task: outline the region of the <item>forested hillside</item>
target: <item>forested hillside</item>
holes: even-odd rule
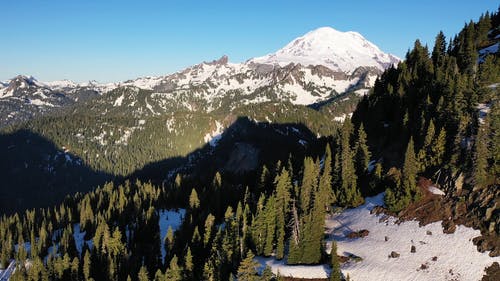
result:
[[[482,221],[481,228],[499,234],[498,208],[495,204],[499,197],[498,182],[500,160],[498,127],[499,123],[499,102],[500,60],[498,49],[500,38],[500,17],[498,13],[492,14],[486,13],[476,22],[468,22],[459,34],[447,41],[442,32],[438,33],[432,51],[417,41],[397,68],[388,69],[375,84],[372,94],[362,99],[353,115],[353,123],[365,125],[370,146],[386,170],[392,167],[390,184],[387,189],[386,202],[390,210],[399,212],[421,196],[414,180],[417,175],[424,176],[447,188],[448,195],[458,204],[464,203],[469,212],[474,209],[477,217]],[[457,213],[456,217],[466,215]]]
[[[141,119],[133,118],[128,111],[112,108],[105,115],[102,100],[91,100],[84,107],[71,109],[74,113],[46,116],[17,127],[10,127],[2,138],[15,135],[22,128],[51,140],[48,150],[64,146],[68,150],[59,164],[70,172],[72,168],[66,162],[83,161],[86,174],[101,170],[104,176],[120,176],[119,180],[102,184],[93,190],[66,197],[64,203],[3,216],[0,220],[0,269],[12,264],[16,269],[9,280],[170,280],[287,280],[272,273],[269,267],[260,270],[255,256],[272,257],[288,265],[327,265],[331,280],[344,280],[334,240],[331,253],[327,253],[325,241],[325,219],[328,215],[365,204],[365,198],[385,191],[385,208],[379,207],[377,211],[407,219],[431,197],[422,182],[429,182],[445,191],[445,195],[433,202],[438,221],[448,214],[450,222],[480,228],[484,237],[476,241],[481,251],[491,250],[490,256],[499,255],[499,144],[500,22],[500,12],[483,14],[478,22],[467,23],[459,34],[449,40],[440,32],[431,51],[417,40],[402,62],[383,73],[369,94],[358,103],[351,119],[347,116],[357,97],[346,95],[342,105],[327,102],[308,107],[284,103],[267,102],[207,113],[180,112],[170,115],[141,115]],[[148,91],[131,88],[140,102],[147,108]],[[109,93],[112,99],[130,93],[128,87]],[[341,122],[334,121],[339,111],[344,115]],[[360,262],[363,258],[351,255],[347,258]],[[22,164],[18,169],[11,172],[22,176]],[[168,166],[168,160],[180,160],[176,165]],[[399,253],[390,253],[393,259],[399,257]]]

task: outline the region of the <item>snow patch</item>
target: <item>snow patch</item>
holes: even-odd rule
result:
[[[409,221],[398,224],[396,218],[383,215],[370,214],[370,210],[376,206],[383,205],[384,193],[366,199],[366,203],[360,207],[346,210],[327,219],[326,224],[329,237],[326,248],[331,252],[331,239],[337,240],[338,254],[346,256],[352,254],[363,258],[358,262],[347,262],[341,266],[344,275],[349,274],[352,280],[409,280],[480,280],[483,274],[484,268],[495,262],[500,262],[500,257],[489,257],[488,252],[480,253],[472,242],[473,238],[480,235],[480,231],[460,225],[453,234],[444,234],[440,221],[420,227],[418,221]],[[353,231],[357,231],[362,229],[369,229],[369,235],[363,238],[350,239],[345,236]],[[388,258],[392,250],[400,254],[398,258]],[[416,246],[416,253],[410,253],[411,246]],[[385,241],[386,236],[389,240]]]
[[[215,147],[220,139],[222,138],[222,134],[224,129],[224,126],[220,123],[217,121],[215,121],[216,125],[216,129],[213,132],[205,134],[204,139],[205,143],[209,143],[210,146]]]
[[[480,55],[484,55],[493,54],[499,51],[500,42],[497,43],[487,47],[480,50],[479,51]]]
[[[277,260],[272,257],[262,257],[258,256],[254,259],[262,265],[258,269],[259,272],[262,272],[266,266],[271,267],[272,272],[277,275],[278,274],[283,277],[308,278],[308,279],[321,278],[328,278],[330,270],[329,266],[325,265],[287,265],[284,260]]]
[[[164,241],[169,227],[171,227],[173,231],[178,230],[181,225],[185,215],[186,211],[185,209],[172,210],[164,209],[160,209],[159,212],[159,220],[160,234],[160,238]],[[164,260],[166,255],[166,250],[162,241],[161,253],[162,251],[162,260]]]
[[[367,170],[370,174],[374,169],[376,164],[377,164],[377,160],[371,160],[368,164]]]
[[[334,120],[338,122],[344,122],[346,118],[350,118],[352,117],[352,113],[348,113],[350,114],[344,114],[341,116],[334,117]]]
[[[445,194],[445,192],[444,192],[438,188],[434,186],[429,186],[428,189],[430,192],[436,195],[439,195],[444,196]]]
[[[123,93],[121,96],[116,99],[113,105],[114,107],[121,106],[124,98],[124,97]]]
[[[477,105],[478,112],[479,110],[478,119],[480,124],[484,124],[485,121],[484,120],[486,117],[490,112],[491,108],[491,104],[487,104],[481,103]]]
[[[31,99],[33,100],[29,100],[30,104],[36,105],[39,106],[45,106],[54,107],[54,105],[50,103],[43,101],[39,99]]]

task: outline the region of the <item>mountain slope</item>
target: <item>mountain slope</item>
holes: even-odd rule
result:
[[[203,62],[172,74],[154,77],[144,77],[116,83],[100,84],[93,81],[86,83],[77,83],[66,80],[42,83],[31,77],[19,76],[0,84],[0,119],[3,126],[26,120],[78,104],[82,101],[104,95],[115,89],[133,87],[151,91],[147,107],[143,114],[159,115],[177,110],[198,111],[210,112],[221,109],[229,111],[242,104],[255,104],[265,102],[289,102],[293,104],[308,105],[331,100],[346,92],[355,92],[359,95],[364,95],[384,69],[398,62],[398,58],[384,52],[355,32],[340,32],[330,28],[320,28],[294,40],[275,54],[249,60],[244,63],[230,63],[227,55],[211,62]],[[115,100],[107,100],[109,107],[124,107],[134,109],[136,101],[132,98],[118,96]]]
[[[12,79],[0,84],[0,128],[10,125],[29,120],[33,118],[58,111],[76,104],[98,96],[103,91],[103,86],[99,86],[91,84],[78,84],[68,81],[43,83],[30,76],[30,77],[19,75]]]

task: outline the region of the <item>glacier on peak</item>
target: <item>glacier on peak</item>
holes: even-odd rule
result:
[[[375,67],[382,71],[392,65],[397,63],[401,60],[393,55],[382,52],[378,47],[363,37],[360,33],[352,31],[342,32],[330,27],[321,27],[303,35],[290,42],[286,46],[274,53],[248,60],[249,62],[265,64],[276,64],[283,66],[292,63],[299,63],[303,65],[323,65],[335,71],[339,71],[351,74],[357,68],[361,66]]]

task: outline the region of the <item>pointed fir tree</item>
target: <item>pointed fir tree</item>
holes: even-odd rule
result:
[[[259,279],[259,281],[270,281],[274,280],[274,275],[270,266],[268,265],[266,265]]]
[[[212,232],[214,227],[215,217],[211,214],[209,214],[206,219],[205,221],[205,225],[204,236],[203,242],[206,247],[209,242],[210,242],[212,236]]]
[[[192,210],[199,208],[200,204],[200,200],[199,200],[197,192],[195,188],[193,188],[189,197],[189,205]]]
[[[266,233],[264,251],[264,256],[268,256],[272,255],[274,246],[274,242],[276,226],[276,218],[275,195],[271,195],[267,201],[265,209],[265,214]]]
[[[441,66],[443,63],[446,50],[446,39],[444,34],[441,30],[436,37],[435,42],[432,53],[432,60],[434,64],[435,67]]]
[[[405,154],[405,158],[402,173],[402,187],[406,195],[410,195],[413,200],[419,199],[420,194],[418,189],[417,191],[416,180],[418,171],[416,158],[414,150],[414,145],[413,140],[411,137]]]
[[[337,255],[337,245],[335,241],[332,241],[331,258],[330,267],[331,265],[331,271],[329,280],[332,281],[340,281],[342,280],[341,275],[340,265],[340,261]]]
[[[363,204],[364,200],[361,195],[357,186],[357,176],[356,176],[353,158],[353,154],[350,145],[350,136],[352,128],[352,124],[348,118],[344,122],[341,133],[341,153],[340,157],[341,165],[341,184],[338,198],[341,205],[351,207],[356,207]]]
[[[89,280],[91,277],[91,259],[89,251],[86,251],[84,255],[83,266],[83,273],[85,280]]]
[[[174,255],[169,264],[169,266],[165,272],[165,280],[174,281],[181,281],[182,279],[182,270],[178,265],[178,259],[176,255]]]
[[[188,246],[186,253],[184,265],[184,267],[187,271],[191,272],[193,270],[194,266],[193,261],[193,257],[191,252],[191,248]]]
[[[446,151],[446,132],[445,127],[441,128],[437,137],[434,142],[434,144],[431,148],[431,149],[433,156],[430,164],[433,166],[438,167],[442,165]]]
[[[248,251],[246,258],[242,260],[238,268],[237,273],[238,281],[258,281],[259,277],[257,273],[257,269],[260,265],[258,262],[254,260],[254,254],[250,251]]]
[[[276,258],[281,260],[284,256],[285,245],[286,225],[286,221],[288,216],[288,212],[290,200],[290,191],[292,188],[291,179],[287,169],[283,168],[280,174],[276,177],[275,181],[276,189]]]
[[[138,281],[149,281],[149,274],[147,269],[143,264],[140,269],[138,273]]]
[[[358,131],[358,138],[356,142],[356,165],[357,175],[360,176],[364,174],[368,168],[368,166],[371,156],[371,154],[367,145],[367,137],[366,132],[365,132],[363,123],[360,124]]]
[[[304,160],[304,167],[303,172],[302,183],[300,189],[300,210],[305,213],[309,211],[312,206],[312,196],[317,187],[318,182],[319,166],[312,158],[306,157]]]
[[[332,189],[332,154],[331,149],[328,143],[325,149],[325,155],[323,161],[323,170],[320,177],[319,182],[319,200],[323,200],[322,201],[323,206],[327,209],[329,208],[331,204],[335,203],[336,199]]]

